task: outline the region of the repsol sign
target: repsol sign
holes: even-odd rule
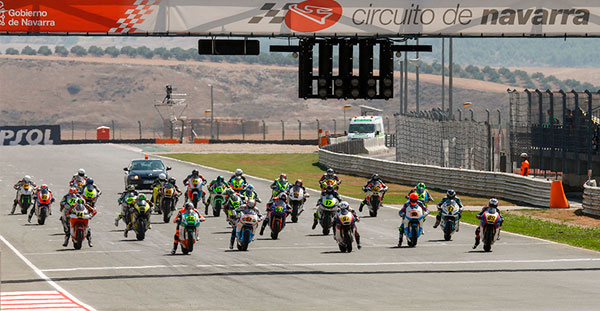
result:
[[[0,145],[45,145],[60,144],[61,140],[60,125],[43,125],[41,126],[0,126]]]

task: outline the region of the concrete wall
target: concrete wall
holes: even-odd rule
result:
[[[600,187],[597,187],[595,179],[590,182],[586,182],[584,185],[583,204],[582,203],[583,209],[583,213],[589,215],[596,216],[600,216]]]
[[[325,166],[334,168],[337,172],[369,178],[373,173],[377,173],[386,181],[403,184],[415,184],[419,182],[425,182],[429,187],[440,189],[454,189],[460,194],[465,194],[505,199],[515,202],[541,207],[549,207],[551,181],[529,177],[524,177],[516,174],[470,170],[438,167],[436,166],[412,164],[382,160],[360,156],[336,153],[328,150],[319,149],[319,163]]]

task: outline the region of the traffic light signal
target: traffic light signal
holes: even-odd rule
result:
[[[320,41],[319,44],[319,67],[318,74],[318,94],[319,98],[323,99],[332,98],[332,89],[333,67],[333,44],[329,41]]]

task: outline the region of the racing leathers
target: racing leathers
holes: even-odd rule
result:
[[[348,206],[348,211],[353,215],[355,220],[354,227],[354,234],[357,245],[357,248],[360,249],[362,248],[360,241],[360,235],[357,228],[356,223],[360,221],[360,219],[356,213],[354,209]],[[333,234],[334,239],[335,239],[337,226],[341,226],[341,222],[340,222],[338,217],[337,216],[341,211],[341,210],[336,213],[336,217],[334,217]]]
[[[423,216],[424,214],[425,218],[422,220],[425,221],[427,215],[430,213],[424,203],[420,200],[419,200],[415,202],[413,202],[409,201],[405,203],[399,212],[399,215],[403,220],[405,216],[407,208],[412,205],[414,206],[415,204],[420,206],[423,211]],[[404,229],[404,221],[402,221],[401,225],[399,228],[399,238],[398,247],[400,247],[402,243],[403,239]]]
[[[37,192],[35,195],[34,193],[34,198],[33,202],[34,202],[33,206],[30,211],[28,217],[28,222],[31,222],[31,219],[34,213],[35,213],[36,207],[40,204]],[[51,208],[51,203],[55,202],[55,199],[51,190],[49,189],[47,189],[51,198],[50,200],[50,204],[48,204],[48,214],[51,215],[52,215]]]
[[[331,179],[336,181],[338,187],[342,182],[342,180],[335,174],[330,175],[326,173],[320,178],[319,183],[320,187],[321,185],[321,189],[325,189],[326,185],[323,184],[325,181]]]
[[[205,185],[207,182],[207,181],[202,175],[198,174],[191,174],[187,176],[183,181],[184,186],[189,187],[191,186],[187,184],[194,178],[198,178],[202,180],[201,185]],[[206,206],[206,201],[205,197],[206,193],[200,189],[202,197],[202,201]],[[188,197],[188,192],[186,188],[185,195],[185,202],[188,202],[189,198]]]
[[[70,224],[68,216],[70,213],[72,207],[76,204],[78,199],[82,197],[78,194],[72,193],[67,193],[61,200],[59,203],[60,207],[59,210],[61,213],[60,219],[62,223],[65,234],[70,231]]]

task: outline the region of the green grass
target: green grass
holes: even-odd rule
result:
[[[600,228],[591,228],[568,225],[537,219],[531,217],[512,214],[506,212],[502,213],[505,220],[501,230],[521,234],[567,244],[574,246],[581,247],[593,250],[600,251]],[[478,212],[468,211],[464,211],[461,220],[464,222],[477,225],[480,221],[475,217]]]
[[[292,182],[299,178],[303,180],[305,186],[315,189],[319,188],[318,181],[325,171],[318,163],[318,157],[317,153],[309,154],[200,154],[182,153],[180,154],[163,154],[164,156],[225,170],[232,171],[238,168],[242,168],[245,174],[274,180],[283,172],[288,175],[288,180]],[[364,199],[362,188],[366,182],[365,178],[340,174],[339,177],[344,181],[340,187],[340,194],[355,198]],[[385,204],[402,204],[406,201],[405,196],[413,186],[393,184],[388,184],[389,189],[385,197]],[[467,196],[458,194],[465,205],[470,206],[482,206],[486,204],[489,198]],[[445,191],[430,190],[430,193],[437,202],[445,195]],[[501,205],[513,205],[512,203],[501,201]]]

